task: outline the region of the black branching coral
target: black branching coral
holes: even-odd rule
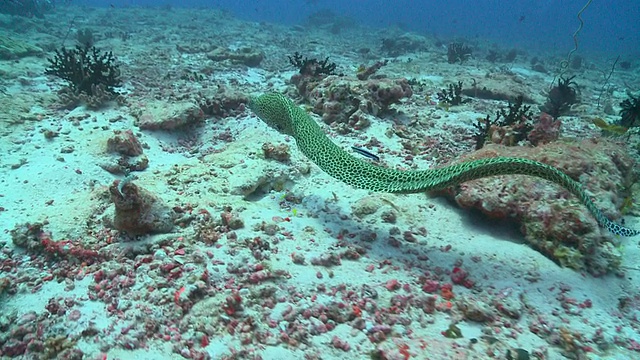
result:
[[[321,77],[329,75],[335,75],[336,65],[335,63],[329,61],[328,57],[320,61],[314,58],[303,57],[299,52],[295,52],[293,56],[288,56],[290,64],[299,69],[299,73],[306,76]]]
[[[449,84],[447,89],[443,89],[439,92],[437,92],[436,96],[440,102],[444,102],[451,106],[456,106],[468,101],[461,98],[463,82],[459,80],[457,84]]]
[[[578,102],[578,86],[574,80],[575,75],[567,78],[560,76],[557,85],[552,87],[549,92],[547,101],[542,110],[555,118],[567,112],[572,105]]]
[[[111,52],[101,52],[93,46],[76,46],[75,49],[67,49],[63,47],[59,50],[55,50],[55,57],[48,59],[50,66],[45,70],[45,74],[50,75],[54,75],[67,81],[74,92],[79,92],[92,95],[94,87],[102,87],[107,92],[113,94],[117,94],[114,88],[121,86],[120,73],[119,69],[115,62],[115,58]]]
[[[471,48],[461,43],[450,43],[447,49],[447,59],[448,63],[453,64],[458,62],[461,64],[470,58],[472,54]]]
[[[481,149],[490,136],[492,124],[498,127],[511,127],[511,132],[514,145],[515,144],[527,138],[528,134],[533,130],[532,120],[534,115],[530,110],[532,106],[524,105],[524,97],[520,95],[513,100],[509,102],[507,109],[502,108],[497,111],[493,120],[492,120],[489,114],[484,118],[479,119],[478,122],[473,124],[476,129],[474,136],[476,143],[476,150]]]
[[[634,97],[632,94],[628,94],[629,98],[625,100],[620,103],[621,109],[619,113],[621,117],[619,121],[619,125],[628,128],[640,126],[640,94]]]

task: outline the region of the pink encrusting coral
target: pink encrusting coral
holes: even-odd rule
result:
[[[528,134],[527,139],[534,145],[540,145],[548,143],[556,140],[559,138],[560,134],[561,121],[545,113],[541,113],[537,121],[534,123],[533,128]]]

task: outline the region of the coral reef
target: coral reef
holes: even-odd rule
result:
[[[392,79],[387,78],[375,79],[370,79],[363,82],[353,78],[332,76],[324,79],[318,83],[304,96],[310,104],[312,111],[321,116],[323,121],[331,126],[340,133],[345,133],[370,126],[370,116],[379,116],[390,110],[390,105],[400,102],[404,98],[410,98],[413,92],[406,78]],[[299,82],[300,87],[308,90],[308,83]]]
[[[447,62],[450,64],[458,63],[462,64],[472,56],[472,52],[471,48],[466,45],[462,43],[456,42],[457,43],[452,43],[448,45],[447,52]]]
[[[200,93],[197,101],[200,108],[205,115],[223,118],[231,116],[235,116],[243,112],[248,99],[246,95],[226,88],[220,85],[213,93],[205,92]]]
[[[205,119],[204,112],[200,105],[190,101],[178,101],[170,103],[163,101],[155,100],[157,101],[149,101],[144,109],[140,108],[132,109],[132,114],[136,119],[136,125],[142,129],[153,130],[170,130],[177,129],[200,123]]]
[[[114,130],[114,135],[107,140],[107,152],[116,155],[115,157],[108,162],[100,165],[105,170],[113,174],[123,174],[127,175],[134,171],[141,171],[147,169],[149,160],[147,156],[143,154],[143,146],[131,130],[122,131],[120,130]]]
[[[63,48],[55,51],[55,57],[47,59],[50,66],[45,70],[45,74],[59,77],[66,81],[68,86],[59,90],[58,95],[62,107],[71,109],[81,104],[85,105],[91,109],[98,109],[113,100],[118,100],[119,105],[125,101],[114,88],[121,86],[120,71],[111,52],[102,53],[93,46],[79,45],[74,49],[70,50]]]
[[[42,350],[44,359],[54,359],[52,358],[71,360],[82,360],[84,356],[83,352],[78,349],[74,349],[77,343],[77,339],[72,339],[67,336],[59,335],[60,336],[55,336],[45,339]]]
[[[323,358],[412,359],[514,358],[555,359],[617,356],[632,359],[640,350],[636,335],[640,296],[632,268],[633,239],[623,239],[599,229],[582,204],[595,202],[611,217],[639,212],[630,189],[637,191],[629,158],[638,155],[631,139],[601,137],[590,123],[597,110],[593,103],[603,57],[593,57],[579,69],[584,101],[572,109],[576,116],[561,119],[568,137],[595,136],[593,143],[557,142],[561,122],[535,108],[544,103],[551,77],[530,70],[529,57],[539,55],[535,65],[553,69],[557,58],[545,51],[500,49],[481,34],[472,40],[473,58],[446,63],[447,44],[403,30],[403,24],[383,24],[377,30],[322,9],[327,2],[311,0],[293,6],[312,16],[296,24],[242,21],[226,10],[174,6],[86,8],[68,0],[45,0],[61,5],[47,20],[0,15],[1,28],[52,53],[26,59],[11,57],[0,70],[0,88],[6,169],[0,207],[6,239],[0,239],[0,358],[48,359],[165,358],[228,360],[270,358],[319,360]],[[530,155],[571,173],[588,191],[578,198],[542,179],[517,175],[488,178],[447,188],[469,212],[440,199],[426,200],[423,194],[387,194],[355,189],[316,171],[316,157],[328,143],[270,130],[246,109],[249,95],[264,91],[286,93],[299,108],[282,107],[298,122],[331,124],[311,127],[318,139],[333,140],[340,153],[404,179],[403,170],[436,168],[469,151],[473,118],[487,116],[486,147],[471,156]],[[55,47],[93,44],[118,56],[128,106],[94,110],[118,97],[101,84],[93,85],[88,95],[51,76],[41,76]],[[634,58],[630,71],[619,72],[606,87],[608,108],[601,115],[610,131],[639,64]],[[497,169],[536,175],[525,162],[507,161]],[[254,2],[251,17],[273,13],[266,2]],[[370,179],[377,170],[364,166],[351,177]],[[559,262],[582,270],[560,269],[528,245]],[[484,60],[489,48],[497,49],[493,65]],[[448,112],[441,108],[472,98],[470,102]],[[588,275],[615,269],[614,273],[597,280]],[[434,177],[440,185],[451,176],[443,171]],[[492,174],[492,167],[479,168],[472,174]],[[481,213],[508,219],[496,224]],[[528,240],[514,233],[512,218]],[[57,95],[47,83],[65,86]],[[628,217],[627,224],[634,228],[638,219]],[[8,0],[14,4],[41,0]],[[362,16],[361,5],[350,8]],[[622,250],[627,254],[617,270]],[[326,161],[319,169],[337,165]],[[350,26],[350,32],[331,36]],[[523,94],[518,110],[513,104]]]
[[[535,102],[529,94],[534,89],[523,87],[522,83],[513,76],[506,74],[493,74],[490,76],[482,79],[478,81],[473,77],[471,86],[462,89],[462,95],[474,98],[501,101],[511,101],[515,98],[521,96],[523,97],[523,101],[527,103],[533,103]]]
[[[449,84],[447,89],[441,89],[436,95],[439,101],[447,104],[447,106],[456,106],[468,101],[463,100],[461,96],[463,83],[461,80],[456,83]]]
[[[296,52],[292,56],[288,56],[289,63],[295,67],[299,70],[299,74],[303,76],[309,76],[313,77],[320,78],[330,75],[335,75],[336,64],[332,62],[329,62],[329,57],[327,57],[323,60],[318,60],[315,58],[311,58],[303,57],[300,53]]]
[[[513,146],[528,137],[529,133],[534,127],[532,123],[533,116],[528,105],[523,105],[523,96],[517,96],[512,103],[511,100],[506,110],[502,108],[497,111],[493,119],[488,115],[483,119],[479,119],[474,125],[477,131],[474,135],[476,142],[476,149],[481,149],[487,140],[495,144],[500,144],[508,146]],[[542,136],[541,132],[544,128],[539,128],[536,139]],[[545,124],[547,124],[547,119],[545,118]]]
[[[30,44],[26,42],[17,40],[0,34],[0,60],[9,60],[21,58],[28,56],[39,55],[43,50],[36,46]]]
[[[558,139],[560,134],[561,121],[552,117],[551,115],[545,113],[541,113],[537,121],[534,122],[533,127],[529,132],[526,139],[535,146],[549,143]]]
[[[388,60],[383,60],[385,61],[378,61],[372,65],[367,67],[368,66],[360,65],[359,67],[356,75],[359,80],[366,80],[371,76],[376,73],[379,69],[388,64]]]
[[[392,79],[383,77],[377,78],[361,77],[366,80],[359,79],[357,73],[356,77],[329,75],[335,72],[335,64],[328,62],[328,58],[322,61],[304,58],[297,53],[289,58],[290,62],[299,69],[299,73],[292,76],[291,83],[295,85],[300,95],[309,102],[312,111],[321,116],[324,122],[330,125],[338,132],[344,133],[367,127],[370,123],[369,116],[377,116],[389,110],[390,105],[398,103],[401,99],[411,97],[413,93],[408,81],[406,78]],[[386,62],[380,62],[369,68],[363,68],[362,72],[373,73]]]
[[[509,63],[514,62],[519,52],[515,49],[512,49],[505,53],[501,53],[493,49],[489,49],[486,57],[484,58],[488,61],[492,63],[498,62]]]
[[[263,143],[262,148],[265,159],[273,159],[277,161],[285,163],[289,163],[290,159],[290,149],[289,145],[285,144],[275,145],[271,143]]]
[[[389,56],[394,57],[426,49],[427,47],[426,39],[424,37],[408,33],[397,36],[384,38],[382,40],[381,50]]]
[[[76,241],[66,240],[53,240],[51,234],[43,229],[47,223],[26,223],[16,225],[10,232],[12,241],[15,246],[25,249],[33,254],[41,254],[50,259],[54,259],[60,261],[65,260],[69,262],[78,263],[90,264],[104,259],[104,257],[96,251],[87,248],[82,244]]]
[[[142,155],[143,151],[142,145],[139,141],[135,136],[131,130],[122,131],[120,130],[114,130],[114,136],[107,140],[107,151],[111,152],[115,152],[127,156],[137,156]]]
[[[541,183],[538,178],[510,176],[506,177],[493,177],[471,181],[443,192],[464,208],[477,209],[492,219],[508,219],[519,224],[529,244],[560,264],[576,269],[585,270],[594,275],[600,275],[616,269],[620,263],[620,255],[611,240],[603,233],[584,207],[578,205],[575,199],[567,195],[566,191],[549,184]],[[608,217],[615,218],[620,216],[618,209],[627,194],[621,192],[637,180],[632,170],[634,162],[619,145],[593,140],[585,140],[580,142],[554,142],[540,147],[507,147],[500,145],[487,145],[482,149],[459,160],[468,160],[499,156],[523,157],[544,162],[558,168],[576,180],[588,180],[589,190],[593,192],[598,205]]]
[[[92,30],[88,28],[83,28],[85,29],[78,29],[76,32],[76,40],[78,44],[87,48],[92,47],[95,43],[95,39],[96,41],[94,34]]]
[[[53,75],[65,80],[74,92],[80,92],[86,94],[92,95],[97,85],[102,86],[105,92],[116,95],[115,87],[121,86],[120,72],[112,52],[101,53],[97,48],[77,45],[74,49],[69,50],[63,47],[59,50],[55,50],[55,57],[47,59],[49,63],[49,67],[45,70],[45,74],[49,75]]]
[[[46,223],[37,222],[35,223],[28,223],[16,225],[10,232],[10,234],[13,244],[19,247],[28,249],[29,250],[43,249],[42,238],[49,235],[44,230]]]
[[[629,92],[628,98],[620,103],[621,109],[619,113],[621,117],[618,124],[624,127],[629,128],[639,125],[640,121],[640,95],[635,96]]]
[[[3,335],[0,339],[0,355],[4,359],[12,358],[29,359],[44,359],[77,360],[86,359],[86,355],[77,344],[82,337],[89,337],[96,334],[88,330],[77,334],[70,334],[68,320],[73,323],[72,327],[81,326],[76,321],[82,314],[77,308],[80,304],[70,295],[64,298],[60,297],[52,297],[45,306],[46,311],[38,313],[34,311],[22,311],[20,315],[14,312],[3,314],[0,318],[0,325]]]
[[[258,67],[264,58],[265,57],[264,53],[260,50],[247,47],[244,47],[237,50],[231,50],[221,47],[215,47],[206,54],[208,59],[218,62],[227,60],[234,64],[241,64],[250,67]]]
[[[101,84],[91,86],[91,93],[80,92],[69,87],[63,87],[58,92],[58,100],[60,108],[68,109],[72,109],[80,105],[84,105],[89,109],[100,109],[115,99],[118,105],[124,104],[124,97],[112,93],[106,90],[105,86]]]
[[[174,216],[173,211],[169,208],[158,198],[146,190],[136,185],[132,182],[128,181],[121,185],[121,180],[116,180],[109,188],[110,197],[115,206],[115,210],[112,222],[114,228],[132,235],[141,235],[153,233],[165,233],[170,232],[173,228],[173,222]]]
[[[543,62],[541,62],[540,58],[536,57],[532,57],[530,61],[531,69],[538,72],[543,73],[548,73],[547,69],[545,67]]]
[[[572,105],[578,102],[578,91],[576,82],[574,81],[575,75],[567,78],[560,76],[557,84],[551,88],[548,94],[547,100],[542,109],[545,112],[556,118],[566,113]]]

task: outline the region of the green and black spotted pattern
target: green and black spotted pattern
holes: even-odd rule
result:
[[[580,199],[601,226],[618,235],[625,236],[636,236],[640,232],[617,224],[606,218],[591,200],[580,184],[556,168],[539,162],[522,158],[498,157],[470,161],[435,169],[412,171],[402,171],[381,167],[353,156],[332,142],[305,110],[295,105],[289,98],[277,93],[268,93],[252,99],[249,106],[265,123],[282,133],[294,137],[301,152],[331,176],[355,187],[374,191],[396,193],[414,193],[440,189],[471,180],[490,176],[518,174],[539,177],[563,186]]]

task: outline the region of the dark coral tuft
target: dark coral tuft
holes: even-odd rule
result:
[[[121,85],[119,68],[115,62],[115,58],[111,52],[106,52],[102,53],[93,46],[78,46],[73,49],[67,49],[63,46],[60,50],[56,50],[53,59],[48,59],[50,66],[45,70],[45,74],[50,75],[54,75],[67,81],[72,89],[77,92],[93,95],[93,89],[98,86],[104,88],[108,93],[117,94],[114,88]]]

